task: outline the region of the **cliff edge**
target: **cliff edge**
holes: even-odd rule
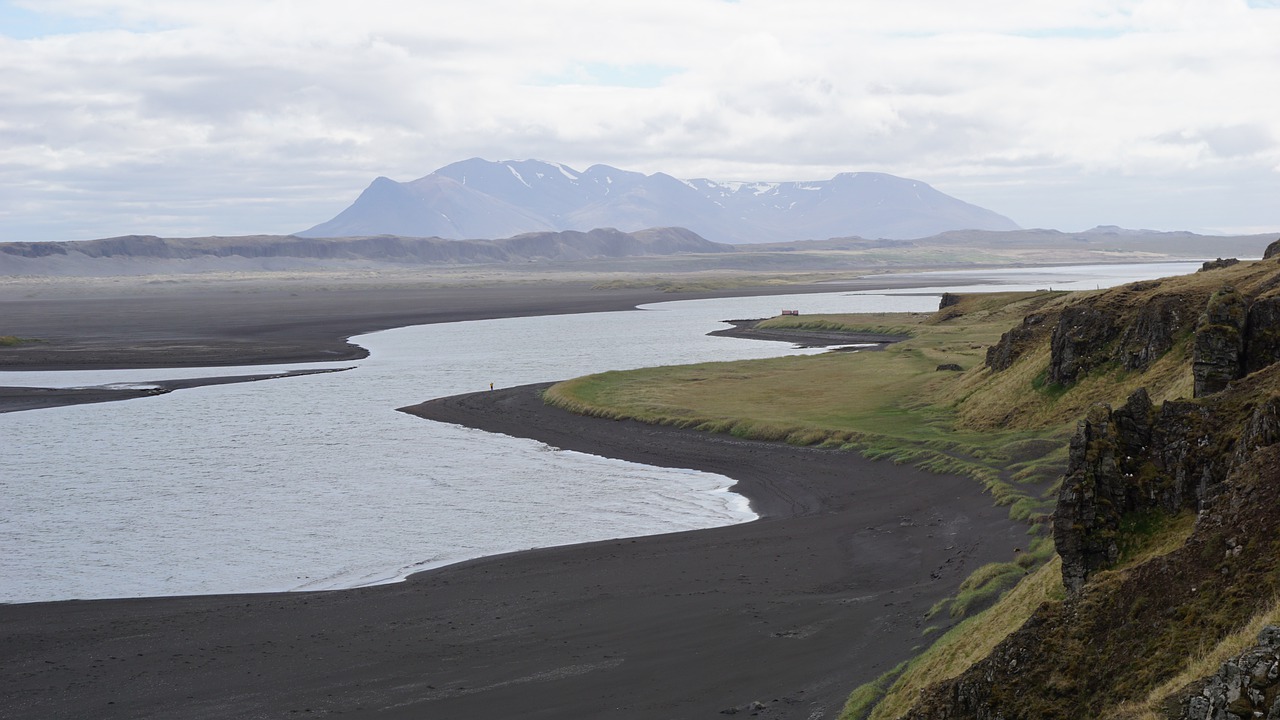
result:
[[[1262,262],[1212,263],[1195,275],[1134,284],[1086,295],[1027,317],[989,350],[978,381],[1016,404],[1020,392],[1038,404],[1036,414],[1007,413],[1012,422],[1035,424],[1084,407],[1075,429],[1053,519],[1054,542],[1062,563],[1063,599],[1044,602],[987,656],[953,678],[938,678],[904,717],[934,720],[1109,717],[1128,718],[1280,718],[1280,630],[1268,626],[1280,619],[1280,313],[1280,243],[1275,242]],[[1134,553],[1152,529],[1169,531],[1182,518],[1189,531],[1158,552]]]

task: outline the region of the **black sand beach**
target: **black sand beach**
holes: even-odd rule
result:
[[[189,388],[270,380],[323,373],[340,372],[352,368],[338,368],[317,370],[302,370],[274,373],[147,381],[129,384],[125,388],[110,385],[68,388],[54,388],[11,386],[0,386],[0,413],[82,404],[125,400],[149,397]]]
[[[407,410],[426,417],[534,437],[552,445],[652,464],[728,473],[765,520],[723,528],[540,550],[483,559],[420,574],[403,583],[336,592],[61,602],[0,606],[4,690],[0,697],[0,716],[11,718],[258,718],[327,714],[396,718],[711,718],[734,708],[781,718],[833,718],[849,691],[906,658],[922,641],[925,611],[982,562],[1007,559],[1026,536],[969,481],[861,459],[854,455],[570,415],[542,405],[535,386],[434,401]]]
[[[656,465],[708,470],[732,477],[764,520],[724,528],[528,551],[473,561],[416,575],[403,583],[334,592],[109,600],[0,605],[0,718],[275,718],[326,714],[386,718],[713,718],[732,710],[779,718],[833,718],[851,689],[891,668],[923,643],[926,610],[983,562],[1009,559],[1025,533],[971,481],[863,459],[853,454],[738,440],[731,437],[574,416],[542,405],[535,386],[435,400],[406,410],[423,417],[534,438],[555,446]],[[288,303],[239,303],[223,297],[205,309],[228,339],[209,344],[231,362],[248,326],[271,355],[281,337],[314,356],[317,340],[363,330],[369,322],[423,322],[428,310],[401,310],[376,298],[337,319],[296,320]],[[100,332],[121,363],[153,357],[143,341],[167,342],[166,362],[208,363],[209,353],[184,354],[164,327],[179,309],[129,314]],[[477,306],[473,315],[526,314],[521,307]],[[570,306],[548,294],[541,307],[563,311]],[[245,308],[239,320],[213,317]]]
[[[363,286],[353,281],[289,285],[261,280],[202,284],[188,279],[167,284],[121,281],[120,287],[110,284],[79,288],[65,280],[50,286],[34,283],[0,283],[0,334],[34,340],[13,346],[0,346],[0,370],[32,370],[192,367],[339,361],[364,358],[365,350],[346,341],[353,335],[409,325],[526,316],[628,310],[642,304],[702,298],[854,291],[928,284],[926,280],[877,279],[869,276],[835,284],[738,286],[725,289],[672,293],[652,288],[601,288],[589,282],[486,283],[477,285],[406,284],[390,286]]]

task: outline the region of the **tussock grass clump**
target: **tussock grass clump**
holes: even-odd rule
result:
[[[875,680],[856,689],[850,695],[840,714],[840,719],[863,720],[875,705],[884,695],[892,684],[909,665],[909,661],[904,661],[879,677]]]
[[[951,619],[962,618],[995,602],[1004,592],[1018,583],[1032,569],[1039,567],[1055,556],[1051,536],[1034,537],[1027,552],[1019,552],[1014,561],[989,563],[977,569],[961,584],[956,596],[939,601],[928,612],[927,617],[939,616],[944,610]]]
[[[1223,637],[1211,647],[1200,649],[1188,658],[1186,664],[1179,672],[1151,690],[1144,699],[1125,703],[1116,708],[1112,716],[1121,720],[1160,720],[1167,716],[1160,711],[1167,700],[1192,682],[1213,675],[1224,662],[1238,655],[1254,645],[1261,630],[1268,625],[1280,624],[1280,596],[1276,596],[1270,605],[1257,613],[1245,624]]]

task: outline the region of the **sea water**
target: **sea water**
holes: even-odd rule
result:
[[[396,412],[395,408],[453,394],[571,377],[604,370],[818,352],[773,342],[707,336],[727,319],[773,316],[784,308],[813,312],[932,311],[952,283],[989,280],[993,287],[1100,286],[1193,270],[1165,264],[1077,269],[1044,276],[1026,271],[939,278],[939,287],[902,293],[840,293],[666,302],[631,311],[477,321],[398,328],[354,338],[371,356],[344,372],[181,390],[162,396],[0,415],[5,461],[0,470],[0,602],[341,588],[393,581],[419,570],[490,554],[537,547],[717,526],[754,519],[745,499],[730,492],[731,479],[706,473],[650,467],[552,448],[537,442],[423,420]],[[67,387],[336,366],[329,363],[268,367],[0,373],[0,385]]]

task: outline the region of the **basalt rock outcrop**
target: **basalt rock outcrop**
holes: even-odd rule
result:
[[[1079,592],[1090,575],[1113,565],[1121,556],[1118,541],[1122,519],[1137,512],[1157,510],[1173,515],[1183,509],[1200,510],[1221,482],[1230,466],[1230,455],[1223,452],[1223,420],[1199,404],[1183,401],[1166,402],[1156,411],[1144,389],[1139,389],[1118,409],[1096,405],[1079,424],[1070,446],[1068,471],[1063,480],[1054,517],[1054,540],[1063,565],[1063,583],[1069,593]]]
[[[1160,283],[1136,283],[1114,291],[1105,303],[1080,302],[1057,311],[1037,312],[1026,316],[1021,325],[1008,331],[986,351],[985,365],[996,373],[1007,369],[1049,335],[1050,358],[1045,377],[1049,383],[1062,387],[1070,387],[1095,370],[1112,367],[1130,371],[1147,369],[1187,337],[1193,333],[1191,368],[1194,380],[1193,397],[1203,397],[1221,391],[1231,382],[1280,360],[1280,277],[1274,282],[1260,284],[1250,296],[1227,284],[1210,293],[1179,292],[1151,293]]]
[[[1187,400],[1168,400],[1155,410],[1145,389],[1139,389],[1118,409],[1096,405],[1078,425],[1070,447],[1068,472],[1063,479],[1054,520],[1055,544],[1063,562],[1063,580],[1068,592],[1078,592],[1092,573],[1111,566],[1119,557],[1117,538],[1122,518],[1134,513],[1156,510],[1171,514],[1184,510],[1201,511],[1231,469],[1243,464],[1253,451],[1280,439],[1280,412],[1274,399],[1257,404],[1242,429],[1240,419],[1221,402],[1205,404]],[[1227,285],[1210,296],[1194,333],[1192,364],[1195,397],[1200,398],[1223,392],[1231,382],[1272,365],[1280,354],[1280,298],[1270,297],[1251,303],[1234,288]],[[1121,361],[1128,370],[1142,367],[1169,350],[1185,310],[1183,298],[1157,296],[1145,304],[1122,332],[1121,349]]]
[[[1043,603],[1023,626],[1000,642],[991,653],[955,678],[938,683],[923,692],[920,701],[905,717],[926,720],[1061,720],[1112,716],[1109,711],[1124,703],[1144,700],[1151,690],[1180,671],[1192,655],[1248,622],[1255,614],[1271,607],[1280,585],[1280,445],[1262,449],[1222,483],[1222,491],[1208,501],[1184,546],[1121,573],[1088,583],[1065,600]],[[1164,699],[1166,717],[1175,717],[1209,686],[1215,712],[1226,710],[1219,698],[1230,698],[1245,682],[1228,683],[1224,689],[1208,678]],[[1190,716],[1229,720],[1256,715],[1218,714]],[[1270,701],[1273,691],[1268,685],[1262,695]]]
[[[1100,307],[1084,304],[1066,308],[1060,315],[1051,337],[1051,354],[1047,377],[1050,382],[1062,386],[1072,385],[1092,370],[1115,363],[1127,370],[1145,369],[1171,349],[1180,335],[1188,330],[1196,315],[1192,299],[1182,295],[1153,295],[1133,306],[1125,302],[1123,296],[1117,306]],[[1128,289],[1139,291],[1150,289],[1149,285],[1137,284]]]
[[[1187,298],[1177,295],[1158,295],[1141,305],[1134,319],[1123,328],[1120,338],[1119,358],[1122,366],[1127,370],[1138,370],[1147,368],[1172,348],[1179,335],[1185,331],[1194,312]]]
[[[1261,718],[1267,720],[1280,720],[1280,626],[1269,625],[1259,633],[1256,644],[1221,666],[1216,674],[1196,683],[1191,692],[1179,700],[1177,719],[1182,720],[1234,720],[1238,718]]]
[[[1201,397],[1224,390],[1229,382],[1242,376],[1245,365],[1245,327],[1248,310],[1248,303],[1234,288],[1227,286],[1212,295],[1196,328],[1192,369],[1194,378],[1194,397]]]
[[[1161,285],[1159,280],[1131,284],[1116,291],[1119,298],[1107,305],[1076,304],[1057,311],[1038,312],[1026,316],[1021,325],[1008,331],[987,351],[986,366],[997,372],[1007,369],[1030,349],[1048,338],[1051,353],[1046,375],[1048,382],[1061,386],[1070,386],[1093,370],[1115,363],[1127,370],[1145,369],[1169,351],[1185,333],[1189,333],[1203,306],[1203,300],[1183,294],[1148,294]]]
[[[1217,258],[1216,260],[1206,261],[1197,272],[1205,272],[1230,267],[1241,262],[1236,258]]]
[[[1280,629],[1263,632],[1258,645],[1230,660],[1216,672],[1162,698],[1151,693],[1185,667],[1187,660],[1271,609],[1280,595],[1280,362],[1280,275],[1273,262],[1233,265],[1159,285],[1136,284],[1087,297],[1013,329],[988,351],[987,364],[995,372],[1043,354],[1049,344],[1049,366],[1042,376],[1059,385],[1058,399],[1082,390],[1084,379],[1151,380],[1159,394],[1139,387],[1120,405],[1094,404],[1077,424],[1053,519],[1054,542],[1061,560],[1065,599],[1042,603],[1023,626],[1001,641],[989,655],[958,675],[929,687],[906,718],[998,720],[1109,717],[1123,704],[1157,702],[1160,717],[1211,720],[1280,717]],[[1175,526],[1188,535],[1177,548],[1139,563],[1131,554],[1145,529]],[[1152,397],[1173,398],[1192,386],[1196,397],[1153,402]],[[1105,391],[1105,383],[1089,382],[1089,392]]]
[[[1118,318],[1107,310],[1085,304],[1081,304],[1064,309],[1051,337],[1051,361],[1048,374],[1048,382],[1059,385],[1070,385],[1091,369],[1111,360],[1111,343],[1120,333]]]
[[[1244,374],[1253,373],[1280,359],[1280,296],[1271,296],[1254,301],[1249,307],[1246,318],[1244,336]]]
[[[988,348],[985,358],[985,365],[995,371],[1001,371],[1009,368],[1020,357],[1043,337],[1049,315],[1042,313],[1033,313],[1025,317],[1020,325],[1004,333],[998,342]]]

